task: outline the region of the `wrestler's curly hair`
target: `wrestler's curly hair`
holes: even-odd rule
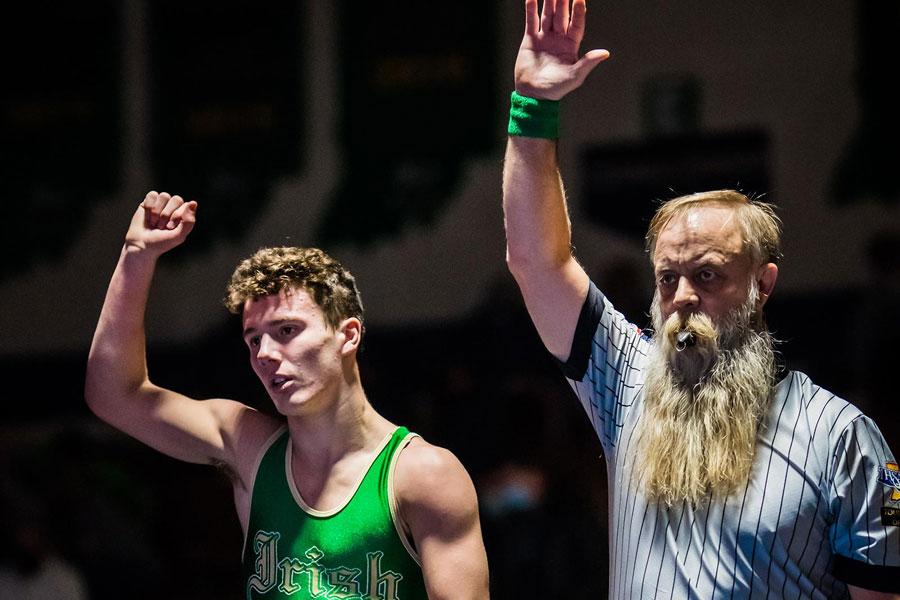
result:
[[[255,300],[268,296],[299,289],[305,290],[322,311],[325,322],[333,330],[346,318],[355,317],[362,322],[364,312],[360,294],[354,278],[340,263],[319,248],[275,247],[262,248],[239,264],[231,276],[223,302],[232,314],[241,314],[247,300]]]

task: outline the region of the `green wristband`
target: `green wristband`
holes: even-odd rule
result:
[[[527,137],[554,139],[559,137],[559,101],[529,98],[521,95],[514,91],[511,96],[510,118],[508,128],[509,135]]]

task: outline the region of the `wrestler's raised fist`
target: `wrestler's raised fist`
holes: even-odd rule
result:
[[[182,243],[195,225],[197,204],[195,201],[186,202],[179,196],[151,191],[146,196],[133,215],[129,229],[126,235],[126,245],[131,248],[149,252],[159,255]]]

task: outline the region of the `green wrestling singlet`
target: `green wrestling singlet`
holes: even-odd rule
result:
[[[253,483],[251,511],[243,556],[243,570],[247,600],[307,599],[334,600],[426,600],[427,594],[417,555],[401,529],[392,489],[393,473],[399,452],[416,435],[401,426],[385,438],[357,488],[341,506],[326,512],[318,511],[308,506],[299,493],[290,474],[290,439],[286,426],[273,435],[263,450]]]

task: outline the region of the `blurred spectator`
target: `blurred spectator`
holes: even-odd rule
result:
[[[3,535],[4,560],[0,568],[0,600],[84,600],[88,598],[84,579],[75,567],[66,562],[58,552],[49,534],[50,524],[42,500],[20,490],[12,490],[4,503],[4,514],[6,518]]]

